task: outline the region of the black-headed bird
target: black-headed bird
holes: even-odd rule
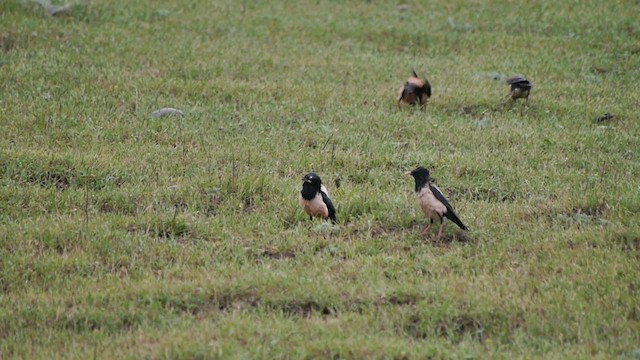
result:
[[[515,100],[523,97],[528,104],[528,98],[530,94],[533,84],[528,80],[521,76],[512,76],[506,80],[506,84],[510,86],[510,91],[507,97]]]
[[[299,202],[304,211],[309,215],[311,220],[315,217],[319,217],[326,220],[329,219],[335,224],[336,220],[336,211],[330,198],[326,187],[322,183],[320,178],[317,174],[310,172],[304,176],[302,188],[300,195]]]
[[[404,85],[399,88],[398,95],[398,107],[402,103],[404,103],[412,105],[417,104],[424,107],[431,96],[431,87],[428,81],[420,78],[419,78],[414,68],[412,71],[412,77],[408,78]]]
[[[596,117],[596,122],[602,122],[604,121],[613,119],[615,117],[610,113],[608,112],[603,115],[597,118]]]
[[[441,239],[444,223],[444,217],[448,218],[464,230],[469,230],[457,216],[452,207],[438,188],[433,184],[433,180],[430,176],[429,171],[423,167],[418,167],[410,172],[404,173],[413,177],[415,181],[415,188],[417,200],[424,214],[430,219],[430,223],[422,230],[421,235],[425,235],[429,230],[435,220],[440,220],[440,225],[437,237],[438,241]]]

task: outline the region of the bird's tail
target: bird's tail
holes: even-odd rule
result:
[[[465,226],[455,213],[452,211],[448,211],[445,215],[446,217],[452,221],[462,229],[466,231],[468,231],[469,230],[467,226]]]

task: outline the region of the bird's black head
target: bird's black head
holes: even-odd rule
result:
[[[316,174],[311,172],[304,176],[301,194],[304,199],[309,200],[313,199],[316,195],[321,189],[321,181],[320,177]]]
[[[322,183],[320,178],[316,173],[312,172],[306,174],[303,179],[304,183],[312,184],[317,186],[319,189],[321,184]]]
[[[509,77],[506,81],[506,83],[509,85],[525,81],[528,81],[523,76],[519,75]]]
[[[424,185],[431,181],[432,181],[429,171],[425,168],[421,166],[410,172],[405,173],[411,176],[414,178],[415,182],[415,190],[416,192],[420,190]]]
[[[532,88],[533,84],[528,80],[522,76],[518,75],[510,77],[506,81],[507,85],[510,85],[511,89],[512,90],[516,88],[527,90]]]

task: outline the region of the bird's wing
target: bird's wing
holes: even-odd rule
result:
[[[506,81],[506,83],[510,85],[513,84],[518,83],[523,81],[527,81],[526,79],[520,76],[515,76],[508,78]]]
[[[527,89],[531,89],[533,86],[533,85],[530,81],[526,80],[523,81],[518,83],[517,84],[517,85]]]
[[[336,221],[336,211],[332,202],[328,195],[323,191],[319,192],[321,193],[322,199],[326,206],[327,206],[329,217],[332,221],[334,224]]]
[[[444,215],[449,219],[459,226],[462,230],[469,230],[462,222],[458,217],[452,207],[444,196],[436,186],[432,184],[429,184],[430,190],[438,200],[444,204],[447,210]]]
[[[431,97],[432,91],[431,93],[431,88],[430,83],[426,80],[425,79],[425,84],[424,86],[425,92],[427,96],[427,97]]]

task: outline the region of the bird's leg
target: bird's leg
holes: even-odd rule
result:
[[[425,236],[431,227],[433,223],[433,220],[431,219],[429,224],[422,230],[420,234],[421,236]]]
[[[441,242],[442,232],[443,232],[444,222],[441,222],[441,225],[440,225],[437,237],[437,241],[440,242]]]
[[[422,235],[420,236],[425,236],[428,232],[432,225],[430,224],[428,225],[422,230],[420,234]]]
[[[310,221],[313,221],[313,217],[311,215],[310,217]]]

